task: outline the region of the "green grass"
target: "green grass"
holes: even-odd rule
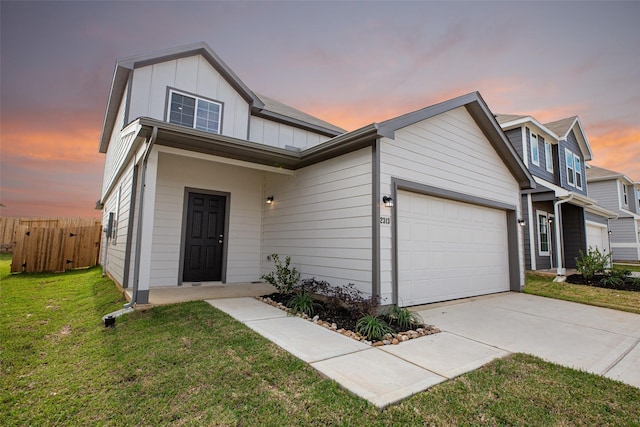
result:
[[[619,264],[613,263],[613,268],[617,270],[627,270],[631,271],[640,272],[640,264],[633,265],[629,264]]]
[[[590,286],[572,284],[564,282],[553,282],[553,277],[544,276],[531,273],[527,273],[527,278],[524,292],[530,294],[575,302],[619,310],[640,314],[640,292],[607,289]]]
[[[200,301],[160,307],[118,318],[116,328],[104,328],[100,320],[103,315],[123,306],[122,296],[108,279],[101,278],[99,269],[53,274],[8,275],[8,257],[0,257],[0,426],[46,425],[258,425],[262,426],[313,425],[369,426],[374,425],[640,425],[640,390],[611,380],[544,362],[532,356],[514,355],[419,394],[381,412],[365,401],[350,394],[331,381],[322,378],[311,368],[225,314]]]

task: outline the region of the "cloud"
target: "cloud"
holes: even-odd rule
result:
[[[604,133],[600,133],[589,136],[590,141],[594,157],[593,163],[604,168],[624,173],[624,174],[636,181],[640,181],[640,127],[626,127],[608,131]]]

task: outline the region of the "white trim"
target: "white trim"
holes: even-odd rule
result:
[[[567,181],[567,185],[570,186],[575,187],[575,171],[574,158],[574,154],[572,151],[565,147],[565,169]],[[571,175],[569,173],[570,170],[573,174],[572,180],[569,179]],[[571,160],[572,167],[569,167],[569,160]]]
[[[529,129],[529,147],[531,154],[531,160],[534,165],[539,166],[539,144],[538,135],[534,133]],[[534,141],[535,138],[535,143]]]
[[[528,167],[528,148],[526,136],[527,133],[526,130],[527,129],[524,125],[521,129],[522,139],[522,146],[523,160],[524,164]]]
[[[545,151],[545,166],[547,171],[552,173],[554,171],[553,164],[553,147],[550,141],[549,141],[545,139],[544,141]],[[549,148],[547,151],[547,147]]]
[[[158,164],[158,151],[153,147],[147,159],[147,167],[145,180],[144,184],[145,188],[142,204],[143,208],[142,217],[142,224],[138,223],[136,227],[141,227],[141,235],[140,242],[135,242],[141,246],[139,263],[138,292],[143,291],[148,291],[150,287],[151,275],[151,263],[153,244],[153,235],[155,211],[155,204]]]
[[[536,221],[537,241],[538,256],[550,256],[550,250],[552,242],[549,223],[549,219],[553,219],[553,215],[545,211],[540,210],[536,210],[535,221]],[[546,228],[547,244],[547,251],[542,250],[542,246],[540,224],[540,218],[544,218],[544,223]]]
[[[638,243],[628,243],[630,242],[624,243],[619,243],[611,242],[611,247],[622,248],[640,248],[640,244]]]
[[[531,193],[528,193],[527,196],[528,213],[529,219],[529,227],[528,227],[530,243],[530,261],[532,270],[537,270],[537,265],[535,253],[535,237],[534,228],[532,224],[532,220],[534,217],[533,213]]]

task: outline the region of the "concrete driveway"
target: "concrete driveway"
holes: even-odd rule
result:
[[[551,362],[601,375],[640,387],[640,315],[564,301],[516,293],[504,293],[495,295],[413,308],[422,316],[426,323],[433,324],[445,332],[511,353],[518,352],[533,354]]]

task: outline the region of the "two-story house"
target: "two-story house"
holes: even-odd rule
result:
[[[640,261],[640,182],[635,182],[624,174],[591,165],[586,172],[587,181],[589,186],[589,196],[597,200],[599,204],[617,214],[617,218],[610,220],[609,224],[612,259],[616,261]]]
[[[587,183],[585,173],[585,162],[591,160],[592,154],[588,140],[578,117],[571,117],[544,124],[529,115],[498,115],[497,120],[537,183],[536,189],[522,191],[522,199],[525,263],[528,270],[556,269],[558,276],[564,276],[567,268],[574,268],[580,251],[586,251],[590,245],[608,251],[607,220],[616,214],[603,208],[587,195]]]
[[[520,290],[525,280],[521,262],[520,192],[536,185],[479,93],[472,93],[350,132],[252,91],[207,44],[199,44],[118,60],[114,72],[98,151],[106,154],[103,186],[100,201],[106,233],[102,250],[104,271],[123,287],[132,289],[132,303],[146,303],[153,288],[254,282],[273,269],[270,254],[289,255],[303,277],[315,277],[339,286],[352,283],[366,295],[379,295],[383,304],[411,305],[510,290]]]

